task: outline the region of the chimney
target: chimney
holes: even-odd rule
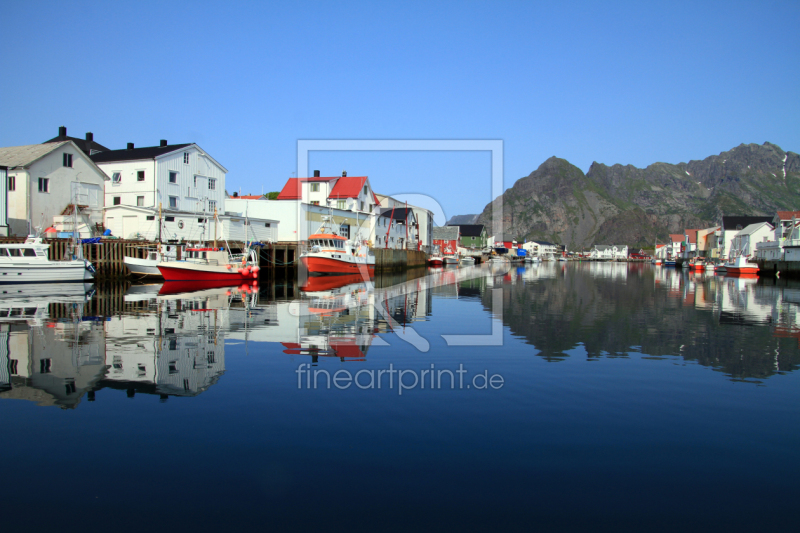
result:
[[[238,197],[238,192],[236,191],[233,192],[233,197],[236,198]]]
[[[133,150],[134,148],[134,143],[130,142],[128,143],[127,144],[127,149],[129,150]]]
[[[343,170],[342,173],[342,177],[346,177],[347,176],[347,172]]]
[[[87,132],[85,137],[86,141],[92,142],[93,140],[93,133],[91,132]]]
[[[320,177],[320,171],[318,170],[314,170],[314,177]]]
[[[59,137],[65,137],[67,133],[67,128],[64,126],[60,126],[59,129]]]
[[[163,139],[161,139],[160,142],[160,147],[166,147],[167,145],[167,140]]]

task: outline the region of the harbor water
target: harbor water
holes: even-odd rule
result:
[[[0,299],[0,415],[4,423],[4,482],[0,487],[5,527],[77,531],[102,525],[116,531],[161,530],[407,530],[622,531],[787,531],[797,524],[800,468],[800,282],[717,276],[640,263],[546,263],[522,267],[494,264],[387,275],[367,284],[357,277],[311,278],[308,285],[218,288],[159,285],[29,287],[4,287]]]

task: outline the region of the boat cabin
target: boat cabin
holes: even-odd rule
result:
[[[345,251],[346,239],[343,237],[332,234],[315,234],[310,236],[308,243],[310,248],[319,247],[320,251],[337,250]]]

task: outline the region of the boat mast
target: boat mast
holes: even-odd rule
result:
[[[216,250],[217,244],[217,209],[215,204],[214,209],[214,221],[215,225],[214,230],[214,247]]]

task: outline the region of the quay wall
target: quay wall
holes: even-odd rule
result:
[[[427,257],[425,252],[413,250],[401,250],[372,248],[376,261],[375,265],[376,271],[398,271],[426,265]]]

